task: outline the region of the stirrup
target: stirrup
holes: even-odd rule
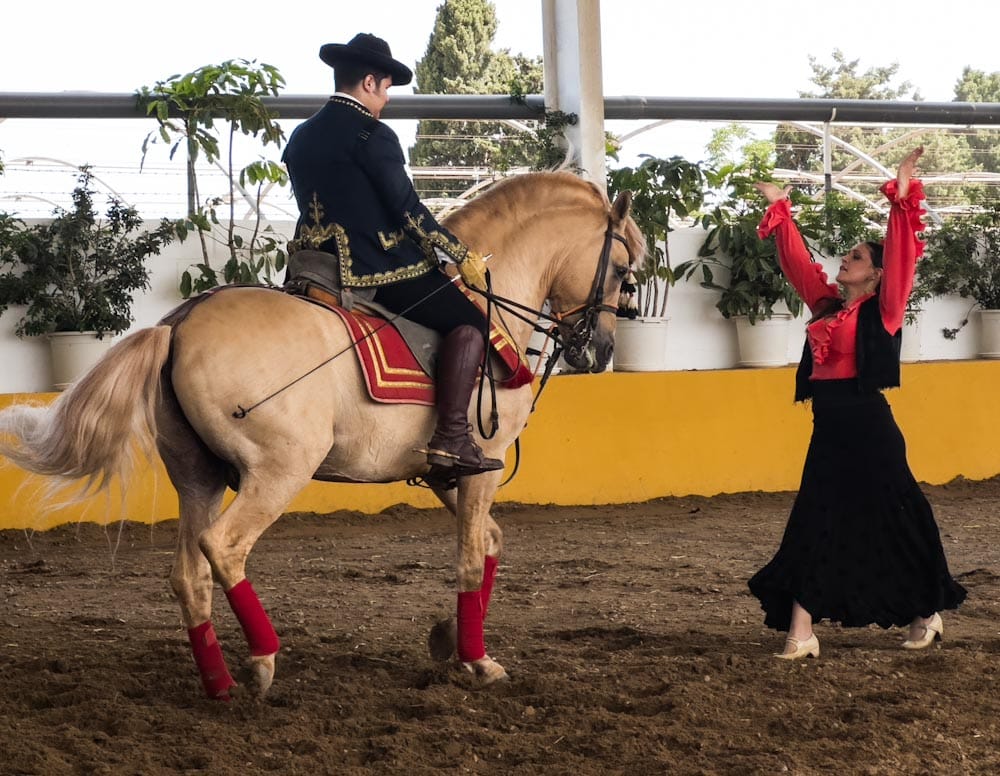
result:
[[[422,478],[415,478],[431,489],[450,490],[457,487],[457,475],[454,467],[444,467],[432,465],[427,473]]]
[[[505,464],[502,460],[484,457],[481,452],[477,460],[464,460],[458,455],[435,448],[417,449],[416,451],[427,454],[427,460],[432,472],[437,471],[451,472],[453,478],[459,476],[471,476],[487,472],[505,469]]]
[[[439,448],[428,447],[418,452],[426,453],[428,464],[434,467],[441,467],[447,469],[451,469],[457,465],[460,460],[460,456]]]
[[[500,460],[481,456],[479,461],[472,463],[463,463],[460,461],[455,464],[453,468],[458,476],[472,476],[493,471],[499,471],[505,468],[504,462]]]
[[[429,444],[426,448],[415,451],[426,454],[428,463],[433,468],[453,469],[458,476],[469,476],[491,471],[502,470],[506,464],[501,460],[486,457],[479,446],[469,437],[459,441],[455,447],[460,450],[464,450],[467,457],[463,458],[461,453],[454,453],[439,447],[434,447]]]

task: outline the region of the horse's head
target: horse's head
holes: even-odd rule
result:
[[[641,232],[629,214],[632,196],[624,191],[612,205],[601,188],[569,172],[543,172],[511,177],[495,185],[446,219],[447,226],[476,251],[495,254],[495,262],[489,266],[501,295],[520,303],[540,304],[547,297],[558,325],[567,363],[578,371],[599,372],[605,369],[613,353],[618,296],[631,265],[641,260],[646,250]]]
[[[592,229],[583,231],[572,261],[555,277],[550,297],[553,313],[557,319],[564,346],[564,358],[569,365],[578,371],[601,372],[605,370],[613,353],[619,295],[622,283],[632,267],[642,258],[645,248],[641,232],[629,215],[632,195],[627,191],[620,194],[607,212],[604,228],[599,234]]]

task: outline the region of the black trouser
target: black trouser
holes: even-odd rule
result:
[[[485,317],[481,310],[457,288],[443,272],[433,270],[419,277],[378,288],[374,298],[375,302],[408,319],[432,329],[445,336],[460,325],[470,325],[485,334],[486,324]],[[416,304],[412,309],[406,309]]]

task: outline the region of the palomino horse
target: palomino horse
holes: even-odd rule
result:
[[[253,681],[262,694],[273,682],[279,639],[246,575],[247,558],[258,539],[311,479],[366,483],[400,481],[428,473],[425,456],[417,452],[431,435],[435,421],[433,407],[377,403],[368,398],[356,358],[348,353],[310,372],[311,368],[350,348],[352,340],[339,317],[300,298],[267,289],[232,288],[192,305],[186,316],[168,315],[161,324],[132,333],[47,409],[20,405],[0,412],[1,453],[29,471],[104,485],[113,477],[125,477],[134,445],[156,446],[179,497],[179,538],[170,578],[207,695],[226,699],[234,686],[211,623],[213,578],[221,584],[248,640]],[[528,174],[501,182],[449,217],[446,225],[473,250],[493,254],[490,266],[494,294],[538,311],[548,298],[566,344],[566,358],[575,369],[603,371],[612,355],[617,297],[623,278],[644,250],[642,235],[628,214],[631,198],[625,193],[612,204],[599,188],[567,172]],[[435,491],[457,518],[458,627],[447,629],[443,654],[455,654],[484,686],[507,675],[486,653],[482,630],[503,534],[489,513],[503,472],[458,478],[456,489]],[[486,455],[501,459],[525,426],[533,400],[530,384],[496,393],[500,429],[491,439],[478,439]],[[503,315],[513,340],[523,353],[534,323]],[[222,510],[227,482],[239,488],[234,500]],[[248,415],[233,411],[269,396]]]

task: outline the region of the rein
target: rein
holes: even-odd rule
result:
[[[610,221],[606,232],[597,270],[593,282],[590,302],[567,311],[555,314],[558,322],[570,315],[581,313],[580,317],[573,327],[573,339],[567,345],[568,351],[572,354],[582,355],[590,343],[597,325],[598,317],[601,312],[617,313],[617,307],[603,303],[603,291],[610,263],[611,240],[616,238],[625,246],[631,260],[631,255],[626,239],[613,231]]]
[[[531,406],[533,412],[563,350],[582,356],[592,340],[601,312],[617,313],[617,307],[603,303],[603,292],[609,268],[612,240],[617,240],[625,246],[631,264],[632,256],[626,239],[613,231],[613,226],[609,218],[597,267],[588,301],[570,309],[547,314],[519,302],[493,293],[490,273],[486,273],[487,289],[469,288],[486,299],[486,331],[490,332],[494,306],[530,324],[534,331],[541,333],[553,341],[553,351],[547,363]],[[487,333],[486,352],[477,400],[477,418],[480,433],[484,439],[492,439],[499,427],[495,382],[489,350],[489,337]],[[247,407],[238,404],[231,416],[236,419],[244,419],[252,411],[349,351],[440,291],[441,286],[384,322],[362,337],[261,399]],[[490,385],[492,409],[490,414],[491,428],[488,434],[483,425],[482,416],[483,395],[486,381]],[[573,315],[580,315],[579,319],[573,324],[571,341],[564,346],[558,325]],[[520,437],[515,440],[516,459],[514,469],[501,486],[507,484],[518,471],[520,458]],[[546,329],[537,324],[538,318],[556,324]],[[449,282],[453,283],[461,276],[457,276]],[[534,317],[529,318],[522,311]]]
[[[245,408],[237,403],[237,410],[232,413],[232,417],[236,419],[244,419],[250,412],[285,391],[339,357],[350,351],[357,345],[373,336],[416,307],[439,292],[446,285],[442,285],[409,306],[402,311],[386,319],[379,325],[357,340],[352,340],[350,344],[331,356],[297,377],[251,405]],[[458,279],[457,275],[448,282],[454,283]]]
[[[532,406],[533,411],[563,350],[582,355],[592,340],[599,314],[603,312],[617,313],[617,307],[603,303],[603,291],[609,269],[612,240],[616,240],[626,247],[631,264],[632,254],[626,239],[613,231],[613,226],[609,220],[588,301],[569,309],[548,314],[511,299],[494,294],[487,274],[487,290],[471,289],[486,298],[488,312],[492,303],[531,325],[534,331],[541,333],[553,341],[553,352],[548,361]],[[572,327],[573,337],[564,345],[557,325],[574,315],[581,315]],[[555,325],[545,329],[536,323],[541,318]],[[532,314],[531,319],[520,311]],[[484,432],[480,424],[480,433]],[[493,379],[490,373],[491,386]]]

